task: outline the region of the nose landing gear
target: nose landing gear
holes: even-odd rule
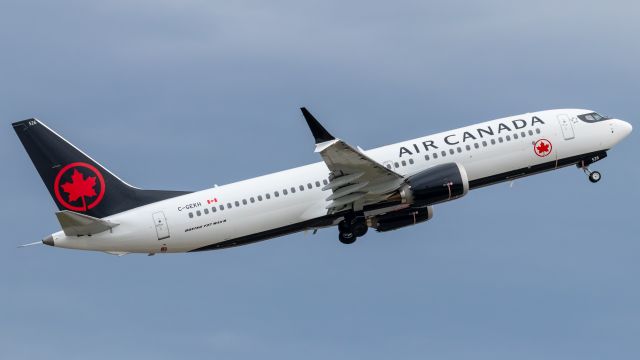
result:
[[[596,171],[592,171],[594,172],[590,172],[588,176],[590,182],[591,181],[593,183],[600,181],[601,177],[601,176],[600,172]]]
[[[595,153],[593,156],[584,159],[577,163],[576,166],[584,171],[588,176],[589,181],[593,183],[598,183],[601,179],[601,173],[597,171],[591,171],[588,166],[594,163],[603,159],[607,156],[606,152]]]
[[[584,172],[588,175],[588,178],[590,182],[595,183],[599,182],[601,178],[601,173],[597,171],[591,171],[587,166],[583,166],[582,168]]]

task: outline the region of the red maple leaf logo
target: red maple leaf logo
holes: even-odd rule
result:
[[[549,144],[548,144],[544,142],[540,142],[536,149],[537,149],[539,153],[545,153],[549,151]]]
[[[96,185],[96,177],[89,176],[85,179],[84,175],[75,168],[71,177],[72,181],[71,183],[68,182],[61,185],[63,191],[69,194],[68,199],[69,202],[73,202],[81,198],[82,198],[83,207],[86,212],[87,208],[85,197],[94,197],[97,195],[94,189]]]

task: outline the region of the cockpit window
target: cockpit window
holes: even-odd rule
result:
[[[609,118],[594,112],[595,113],[591,113],[580,115],[577,117],[583,121],[591,123],[606,120],[610,119]]]

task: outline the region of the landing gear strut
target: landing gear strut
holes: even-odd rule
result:
[[[588,166],[596,162],[601,160],[607,156],[607,152],[602,152],[596,154],[589,158],[584,159],[577,163],[576,166],[584,171],[588,176],[589,181],[593,183],[598,183],[601,179],[601,173],[597,171],[591,171]]]
[[[364,236],[367,232],[368,228],[365,217],[361,215],[358,216],[354,215],[346,216],[345,215],[345,219],[341,221],[338,225],[339,233],[339,241],[344,244],[351,244],[355,242],[358,237]]]

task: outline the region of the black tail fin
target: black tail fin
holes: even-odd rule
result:
[[[179,191],[142,190],[133,187],[124,182],[63,138],[36,119],[29,119],[12,124],[14,129],[54,200],[60,210],[69,210],[86,214],[97,218],[101,218],[144,205],[188,193]]]

